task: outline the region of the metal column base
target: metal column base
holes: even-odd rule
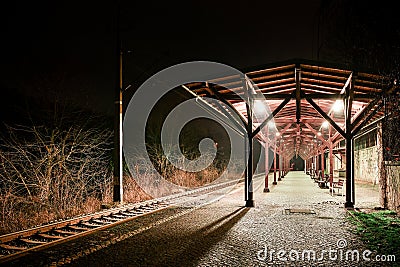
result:
[[[350,202],[345,202],[344,207],[348,209],[354,209],[354,203]]]
[[[246,200],[246,205],[244,206],[249,207],[255,207],[255,203],[254,200]]]
[[[277,181],[276,183],[275,181],[271,184],[276,185],[277,185]]]
[[[270,189],[268,188],[264,188],[263,192],[266,193],[266,192],[270,192]]]
[[[278,179],[278,181],[281,181],[282,180],[280,176]]]

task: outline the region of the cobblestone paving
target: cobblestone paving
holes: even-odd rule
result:
[[[255,193],[256,207],[251,209],[243,208],[243,190],[238,190],[212,204],[205,206],[176,219],[157,226],[132,238],[127,239],[108,248],[73,262],[74,266],[90,265],[95,266],[107,265],[120,266],[368,266],[362,259],[362,253],[366,248],[351,231],[354,227],[346,220],[346,213],[343,207],[345,198],[341,196],[331,196],[327,190],[320,189],[308,176],[301,172],[290,172],[277,186],[271,186],[271,193],[262,193],[262,186],[258,186]],[[360,251],[360,261],[352,260],[351,254],[346,261],[346,253],[348,249]],[[310,210],[310,214],[285,214],[285,209],[302,209]],[[325,250],[322,260],[314,260],[311,250],[315,251],[317,259],[321,257],[321,252]],[[279,260],[277,251],[284,250],[286,254]],[[370,266],[379,266],[375,261]],[[331,255],[327,254],[331,248]],[[258,185],[263,185],[261,180]]]
[[[72,244],[64,244],[52,250],[53,254],[64,253],[66,261],[60,262],[69,266],[392,266],[387,264],[363,261],[362,254],[367,247],[353,234],[354,226],[347,221],[343,205],[345,198],[339,195],[331,196],[327,189],[320,189],[308,176],[301,172],[290,172],[278,185],[270,187],[271,192],[263,193],[263,182],[260,178],[255,185],[254,197],[256,202],[256,208],[243,208],[243,188],[238,188],[211,204],[198,207],[196,201],[188,205],[166,210],[139,220],[110,229],[76,241]],[[50,252],[43,252],[42,256],[34,255],[14,264],[33,263],[35,259],[51,256]],[[346,261],[346,250],[356,250],[360,253],[358,261],[349,254]],[[100,246],[101,242],[113,237],[119,236],[106,246]],[[209,195],[202,200],[212,199],[216,196]],[[290,209],[301,213],[290,213],[285,209]],[[374,252],[368,257],[372,259],[377,252]],[[51,260],[47,260],[42,264],[51,264]],[[91,250],[84,247],[99,247]],[[82,249],[77,253],[77,247]],[[313,250],[316,254],[314,261]]]

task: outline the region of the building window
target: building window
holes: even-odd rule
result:
[[[354,144],[354,150],[359,150],[367,148],[374,146],[376,146],[377,138],[377,130],[375,129],[355,139]]]

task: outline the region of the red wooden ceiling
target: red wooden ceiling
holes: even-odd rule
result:
[[[303,157],[308,157],[315,152],[315,148],[329,139],[328,128],[321,127],[325,119],[304,98],[309,97],[344,130],[345,117],[343,111],[334,111],[333,107],[337,99],[343,99],[345,91],[345,87],[351,83],[354,96],[351,112],[352,120],[372,101],[378,97],[385,90],[384,85],[387,81],[380,75],[340,68],[326,64],[325,66],[318,62],[293,60],[293,62],[280,63],[258,68],[244,73],[253,82],[255,91],[263,94],[271,111],[275,110],[285,98],[292,96],[292,98],[286,105],[274,118],[276,128],[281,134],[278,138],[284,145],[284,152],[290,157],[297,154]],[[243,83],[240,77],[230,77],[217,79],[224,85],[213,88],[230,103],[247,119],[247,115],[245,102],[237,96],[244,95]],[[213,97],[207,87],[212,86],[213,80],[208,83],[190,83],[186,86],[196,94],[203,97]],[[295,93],[297,83],[303,96],[300,102],[301,117],[298,125],[296,118],[296,102]],[[331,126],[331,140],[335,143],[344,138]],[[370,120],[373,121],[384,115],[381,110]],[[260,133],[258,139],[266,139]],[[300,73],[296,80],[296,71]],[[261,122],[254,122],[256,127]],[[376,107],[378,103],[372,106],[372,110]],[[271,137],[272,144],[275,138]],[[264,128],[261,133],[265,132]]]

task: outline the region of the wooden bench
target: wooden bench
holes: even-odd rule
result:
[[[324,174],[324,178],[323,179],[322,175],[323,174],[319,175],[319,179],[314,181],[317,182],[319,187],[323,189],[326,189],[330,187],[328,185],[329,181],[329,176],[328,174]]]
[[[331,195],[333,195],[335,187],[338,191],[339,194],[339,190],[342,190],[342,194],[340,195],[344,196],[343,191],[344,183],[344,179],[340,179],[336,182],[333,182],[330,186]]]

